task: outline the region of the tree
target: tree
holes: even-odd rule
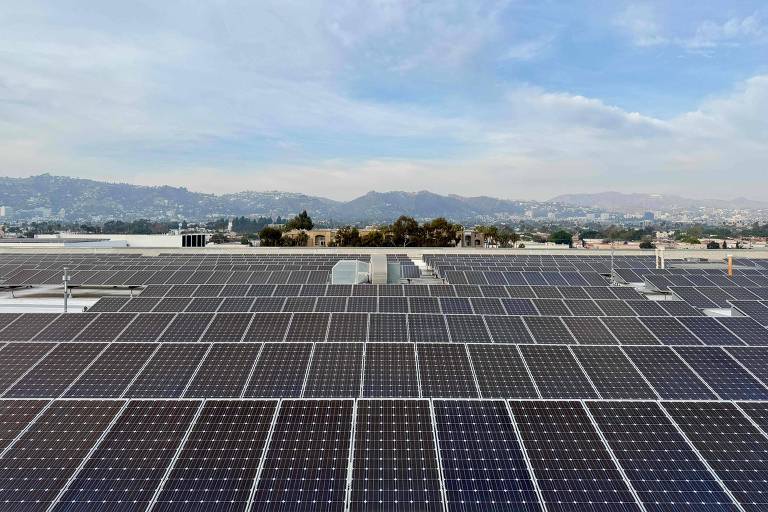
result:
[[[248,236],[245,235],[241,237],[240,242],[242,245],[246,245],[250,246],[251,244],[250,240]]]
[[[285,230],[288,231],[296,229],[299,230],[310,230],[315,226],[310,216],[308,215],[306,209],[304,211],[292,219],[287,222],[285,226]]]
[[[567,244],[572,248],[572,234],[565,230],[559,230],[550,234],[549,241],[558,244]]]
[[[724,249],[728,249],[728,246],[725,240],[723,240],[721,248]]]
[[[640,242],[639,247],[641,249],[653,249],[656,247],[652,240],[648,237],[644,237],[642,241]]]
[[[443,217],[438,217],[429,222],[424,223],[421,229],[421,237],[422,235],[421,245],[429,247],[445,247],[454,246],[460,239],[456,234],[463,229],[460,225],[451,223]]]
[[[401,216],[391,225],[390,229],[392,236],[392,242],[397,246],[416,245],[420,245],[421,239],[420,234],[420,228],[417,221],[411,217],[405,216]]]
[[[212,235],[209,241],[211,243],[216,244],[220,244],[228,242],[228,240],[225,235],[222,234],[217,232]]]
[[[360,240],[361,246],[366,247],[380,247],[385,245],[385,238],[384,234],[381,230],[375,229],[362,235]]]
[[[361,242],[359,230],[355,227],[349,226],[345,226],[338,229],[334,235],[333,244],[340,247],[357,247],[361,245]]]
[[[282,231],[276,228],[271,227],[267,226],[260,231],[259,234],[262,246],[279,246],[282,238]]]
[[[720,245],[717,241],[711,240],[711,241],[707,243],[707,249],[720,249]]]

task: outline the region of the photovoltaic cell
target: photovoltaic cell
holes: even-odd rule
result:
[[[152,510],[156,512],[201,512],[211,510],[223,510],[231,512],[245,511],[253,481],[256,475],[265,446],[267,435],[276,406],[276,401],[214,401],[206,402],[174,464]]]
[[[0,403],[0,451],[5,450],[14,440],[48,403],[48,400],[2,400]]]
[[[639,319],[664,345],[701,345],[701,341],[675,318],[669,317],[645,317]]]
[[[592,317],[567,317],[562,319],[579,344],[617,345],[618,342],[607,328],[598,318]]]
[[[351,400],[321,401],[302,401],[282,401],[253,500],[252,511],[292,511],[305,510],[344,511],[345,497],[353,407]]]
[[[360,393],[363,349],[363,344],[347,343],[328,343],[317,345],[313,354],[303,395],[305,397],[334,398],[358,397]]]
[[[560,346],[520,345],[520,349],[542,398],[569,398],[573,399],[598,398],[597,394],[579,366],[576,360],[566,346]]]
[[[369,315],[369,330],[368,339],[372,342],[404,342],[408,341],[407,315],[403,314],[373,313]]]
[[[671,348],[664,346],[629,346],[621,348],[650,383],[662,399],[673,400],[703,400],[716,399],[715,395],[711,392],[698,376],[683,362]]]
[[[464,345],[444,344],[418,344],[417,349],[419,370],[422,390],[422,396],[432,398],[474,398],[479,397],[470,365]]]
[[[350,511],[389,510],[443,511],[440,489],[440,477],[429,406],[429,402],[424,400],[360,400],[358,404],[355,435]]]
[[[539,317],[531,316],[529,317],[523,317],[525,322],[534,338],[536,343],[547,344],[568,344],[575,343],[575,341],[559,317]]]
[[[516,346],[512,345],[472,345],[468,347],[482,398],[539,398],[536,390]]]
[[[312,344],[306,343],[292,343],[290,344],[265,344],[254,368],[251,379],[247,386],[244,397],[300,397],[304,380],[312,349]]]
[[[52,404],[30,427],[8,451],[0,465],[0,502],[5,511],[17,511],[44,512],[66,484],[119,410],[122,403],[117,401],[57,401]]]
[[[537,511],[541,509],[510,415],[503,401],[466,401],[454,400],[448,401],[436,400],[434,404],[436,432],[439,440],[440,454],[449,509],[465,511]]]
[[[508,315],[539,315],[538,311],[531,300],[526,298],[512,298],[508,299],[502,299],[502,303]]]
[[[715,319],[748,345],[755,346],[764,346],[768,345],[768,330],[752,319],[748,317],[719,317]]]
[[[327,337],[327,342],[365,342],[367,338],[367,334],[368,316],[363,313],[334,313],[331,316]]]
[[[552,512],[584,510],[599,511],[640,511],[635,499],[586,413],[579,402],[510,402],[511,407],[548,511]]]
[[[34,341],[40,341],[59,342],[72,340],[99,315],[86,313],[78,314],[70,314],[62,315],[56,319],[42,331],[35,336]]]
[[[660,343],[653,334],[642,324],[638,318],[632,317],[604,317],[600,319],[622,345],[657,345]]]
[[[135,398],[177,398],[181,396],[189,380],[194,373],[208,348],[208,344],[182,344],[168,343],[162,345],[153,356],[127,391],[125,396]]]
[[[159,485],[199,406],[200,401],[135,401],[130,403],[93,453],[54,509],[59,512],[76,510],[90,512],[109,510],[115,512],[139,510],[145,510]]]
[[[74,383],[65,393],[64,397],[91,398],[119,398],[141,368],[157,348],[156,344],[138,343],[117,343],[109,346],[95,361]]]
[[[651,402],[588,402],[587,406],[647,511],[673,510],[694,512],[702,510],[736,510],[735,505],[719,484],[716,478],[705,466],[674,425],[664,413],[658,404]]]
[[[768,390],[745,370],[722,349],[715,347],[677,347],[676,350],[680,355],[720,397],[726,400],[768,400]]]
[[[77,336],[76,341],[93,342],[108,342],[113,341],[134,318],[135,314],[117,313],[102,313],[87,327]]]
[[[242,341],[253,342],[280,342],[284,340],[291,320],[291,314],[285,313],[260,313],[255,315]]]
[[[413,343],[369,343],[366,347],[363,392],[363,397],[392,397],[403,398],[419,396],[418,381],[416,366],[416,359]]]
[[[159,342],[196,342],[205,331],[214,316],[212,313],[179,313],[159,338]]]
[[[491,339],[485,326],[482,316],[476,315],[445,315],[451,335],[451,341],[455,343],[490,343]]]
[[[19,379],[26,372],[46,355],[50,351],[56,346],[48,343],[11,343],[0,349],[0,394]]]
[[[724,402],[670,402],[663,404],[678,425],[709,465],[746,511],[751,512],[765,511],[768,507],[768,493],[766,495],[764,482],[768,481],[768,444],[764,436],[733,404]]]
[[[658,398],[624,354],[619,347],[611,346],[575,346],[573,349],[582,367],[603,399],[625,399],[652,400]]]
[[[293,317],[286,336],[286,341],[295,342],[320,342],[325,341],[330,315],[322,313],[295,313]]]
[[[200,339],[203,342],[239,342],[246,331],[254,315],[250,313],[218,313],[214,318]]]
[[[261,348],[261,344],[248,343],[244,344],[222,343],[215,343],[200,366],[192,381],[184,394],[185,397],[214,398],[236,398],[240,396],[246,384]]]
[[[443,315],[423,314],[412,314],[408,316],[409,338],[411,342],[418,343],[443,342],[449,342],[450,340],[447,327]]]
[[[521,318],[509,316],[485,316],[484,320],[494,342],[497,343],[533,343],[534,341]]]
[[[175,316],[171,313],[153,313],[151,314],[138,314],[128,327],[121,333],[117,339],[120,342],[154,342],[157,338],[168,326]]]

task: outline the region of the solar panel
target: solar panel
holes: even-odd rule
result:
[[[330,296],[332,297],[318,297],[315,306],[315,312],[346,312],[347,298],[345,297]]]
[[[191,298],[177,297],[172,298],[164,298],[158,302],[154,309],[140,308],[145,311],[150,311],[157,313],[161,313],[165,312],[170,313],[174,313],[184,311],[191,301]]]
[[[282,297],[256,297],[251,307],[251,312],[277,312],[282,311],[286,299]]]
[[[510,402],[513,414],[548,511],[601,510],[640,511],[634,497],[622,475],[589,418],[579,402]]]
[[[468,349],[476,374],[481,396],[485,398],[538,398],[538,394],[523,360],[518,351],[517,347],[513,345],[470,345]]]
[[[372,342],[404,342],[408,341],[408,336],[407,315],[400,314],[373,313],[369,315],[369,328],[368,339]]]
[[[377,312],[377,297],[368,296],[355,296],[347,298],[347,312]]]
[[[603,316],[603,311],[596,305],[595,301],[590,299],[586,300],[565,300],[564,302],[570,311],[572,315],[586,317]]]
[[[621,348],[628,356],[653,387],[662,399],[673,400],[701,400],[716,399],[715,395],[704,383],[677,355],[671,348],[664,346],[629,346]]]
[[[423,397],[446,398],[470,398],[478,396],[478,391],[464,345],[444,344],[418,344],[417,348],[418,362],[422,393]]]
[[[658,404],[645,402],[588,402],[587,406],[626,475],[647,510],[735,510],[733,502],[714,476],[702,462]]]
[[[470,298],[473,309],[476,314],[491,315],[504,315],[506,312],[498,298],[489,298],[481,297],[479,298]]]
[[[108,297],[101,297],[96,303],[88,309],[88,312],[94,313],[97,312],[117,312],[130,300],[129,297]]]
[[[527,298],[511,298],[509,299],[502,299],[502,304],[508,315],[538,315],[539,313],[533,304],[532,300]]]
[[[145,510],[149,505],[190,425],[197,411],[201,405],[199,401],[132,401],[127,407],[69,486],[54,509],[58,511],[73,510],[91,511],[108,510]]]
[[[423,314],[412,314],[408,316],[409,338],[411,342],[420,343],[443,342],[449,342],[450,339],[444,317],[443,315]]]
[[[721,325],[715,318],[709,317],[687,317],[678,319],[684,325],[706,345],[744,345],[739,339]]]
[[[102,313],[76,337],[76,341],[95,342],[106,342],[113,341],[135,317],[135,314],[117,313]]]
[[[255,315],[242,341],[253,342],[280,342],[284,340],[291,320],[291,314],[285,313],[260,313]]]
[[[615,345],[619,343],[599,318],[590,317],[565,317],[563,320],[573,337],[581,344]]]
[[[245,397],[300,397],[312,349],[312,344],[308,343],[276,344],[269,343],[264,346],[254,367],[252,375],[243,395]]]
[[[159,338],[159,342],[196,342],[206,330],[214,315],[213,313],[179,313]]]
[[[72,385],[63,396],[68,397],[84,398],[88,397],[97,398],[119,398],[145,363],[158,347],[154,344],[134,343],[110,344],[104,351]]]
[[[304,397],[336,398],[353,397],[358,397],[360,393],[363,351],[363,344],[351,343],[326,343],[317,345],[314,350],[303,393]]]
[[[723,483],[746,511],[759,511],[768,508],[768,496],[764,491],[764,482],[768,480],[768,447],[764,436],[733,404],[727,403],[697,402],[671,402],[663,405],[687,437]]]
[[[607,316],[635,316],[634,310],[627,305],[624,301],[618,300],[596,300],[595,302],[597,305],[603,312]]]
[[[123,342],[150,342],[155,341],[160,334],[166,329],[174,317],[174,314],[167,313],[163,314],[152,313],[154,314],[138,314],[135,318],[118,337],[116,341]]]
[[[483,321],[483,317],[476,315],[445,315],[451,337],[451,341],[455,343],[490,343],[491,339]]]
[[[644,317],[639,319],[659,340],[662,343],[666,345],[701,345],[701,341],[675,318],[669,317]]]
[[[327,342],[365,342],[367,338],[368,322],[368,315],[361,313],[333,313],[331,317],[328,329],[327,338]]]
[[[56,319],[49,325],[34,337],[34,341],[48,341],[52,342],[71,341],[99,315],[84,313],[82,314],[70,314],[62,315]]]
[[[0,402],[0,452],[4,451],[25,429],[27,426],[49,402],[45,400],[4,400]]]
[[[206,344],[184,344],[168,343],[162,345],[152,357],[126,392],[125,397],[142,398],[176,398],[180,397],[204,356],[210,347]]]
[[[223,298],[213,297],[194,297],[187,307],[184,311],[190,313],[211,313],[216,312],[223,301]]]
[[[715,319],[730,331],[739,337],[742,341],[748,345],[756,346],[763,345],[768,345],[768,330],[752,319],[747,317],[719,317]]]
[[[0,349],[0,395],[10,386],[14,383],[47,354],[54,349],[57,345],[45,343],[11,343]]]
[[[385,510],[397,510],[442,511],[440,474],[430,411],[429,402],[421,400],[360,400],[358,404],[355,433],[352,483],[350,505],[350,511]]]
[[[560,291],[557,287],[553,286],[536,286],[532,288],[537,298],[561,299],[562,295]]]
[[[665,301],[658,301],[659,306],[666,310],[671,316],[702,316],[703,313],[683,301],[663,300]]]
[[[722,349],[715,347],[676,347],[676,351],[723,400],[768,400],[768,390],[745,370]]]
[[[250,313],[217,313],[200,339],[203,342],[237,342],[241,340],[249,325],[254,315]]]
[[[122,403],[115,401],[56,401],[29,427],[4,455],[3,462],[0,466],[0,499],[4,510],[12,511],[27,510],[46,510],[56,498],[101,436],[102,432],[118,412]]]
[[[54,349],[13,385],[2,397],[6,398],[51,397],[59,397],[69,386],[106,347],[106,344],[92,343],[79,343],[75,344],[61,344]]]
[[[409,313],[408,299],[405,297],[396,297],[386,296],[384,297],[379,297],[378,302],[378,311],[382,313]]]
[[[629,300],[625,302],[634,312],[638,316],[649,316],[654,317],[668,316],[668,312],[661,307],[658,302],[646,300]]]
[[[244,511],[248,504],[252,485],[257,473],[265,446],[269,429],[276,407],[277,401],[214,401],[206,402],[173,466],[152,509],[157,512],[189,512],[207,510],[215,510]]]
[[[535,487],[533,483],[509,413],[503,401],[444,401],[438,400],[434,402],[435,426],[438,439],[448,507],[464,511],[476,510],[480,511],[497,510],[541,511]]]
[[[657,399],[656,395],[618,346],[574,346],[573,351],[581,365],[602,398],[609,399]]]
[[[460,297],[441,297],[440,299],[441,309],[444,314],[473,314],[471,303],[468,298]]]
[[[247,344],[215,343],[205,358],[185,392],[183,397],[218,398],[236,398],[240,396],[246,384],[261,348],[261,344],[245,343]]]
[[[532,299],[533,303],[541,315],[562,316],[570,316],[571,314],[569,309],[565,305],[564,301],[561,299]]]
[[[410,343],[367,343],[365,351],[365,367],[363,379],[363,397],[419,397],[419,390],[414,345]]]
[[[565,346],[520,345],[520,349],[539,392],[542,398],[574,398],[578,399],[591,398],[598,398],[597,394],[572,354]]]
[[[653,334],[642,324],[638,318],[632,317],[604,317],[600,319],[622,345],[656,345],[660,343]]]
[[[121,309],[122,313],[131,312],[146,312],[153,311],[153,309],[157,309],[160,304],[178,303],[178,300],[174,302],[173,299],[162,299],[154,297],[146,297],[140,296],[129,300]],[[184,303],[188,303],[188,299],[184,299]]]
[[[283,309],[284,312],[312,312],[315,308],[315,297],[287,297],[284,304]]]
[[[218,311],[221,312],[249,312],[255,298],[250,297],[225,297]]]
[[[353,409],[352,401],[346,400],[331,401],[282,401],[274,427],[252,501],[251,511],[307,510],[320,508],[324,510],[344,510]]]
[[[508,316],[485,316],[484,320],[489,331],[495,343],[533,343],[534,341],[526,326],[523,322],[521,318]]]
[[[531,316],[529,317],[523,317],[526,324],[532,335],[537,343],[546,344],[568,344],[575,343],[575,341],[559,317],[539,317]]]

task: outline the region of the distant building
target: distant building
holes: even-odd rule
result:
[[[645,213],[644,211],[643,218],[641,218],[645,221],[651,221],[655,220],[655,215],[654,213],[650,211],[646,211]]]
[[[7,206],[0,206],[0,218],[10,217],[12,212],[12,208]]]

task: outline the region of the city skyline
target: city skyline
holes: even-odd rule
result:
[[[768,13],[760,2],[699,3],[625,2],[610,3],[416,2],[223,2],[214,7],[174,3],[129,5],[101,3],[79,11],[47,1],[0,8],[4,29],[0,39],[0,175],[18,177],[42,172],[149,185],[168,184],[213,193],[278,189],[348,200],[369,190],[415,190],[540,200],[571,192],[654,192],[695,197],[759,197],[768,158],[768,67],[764,56],[768,45]]]

